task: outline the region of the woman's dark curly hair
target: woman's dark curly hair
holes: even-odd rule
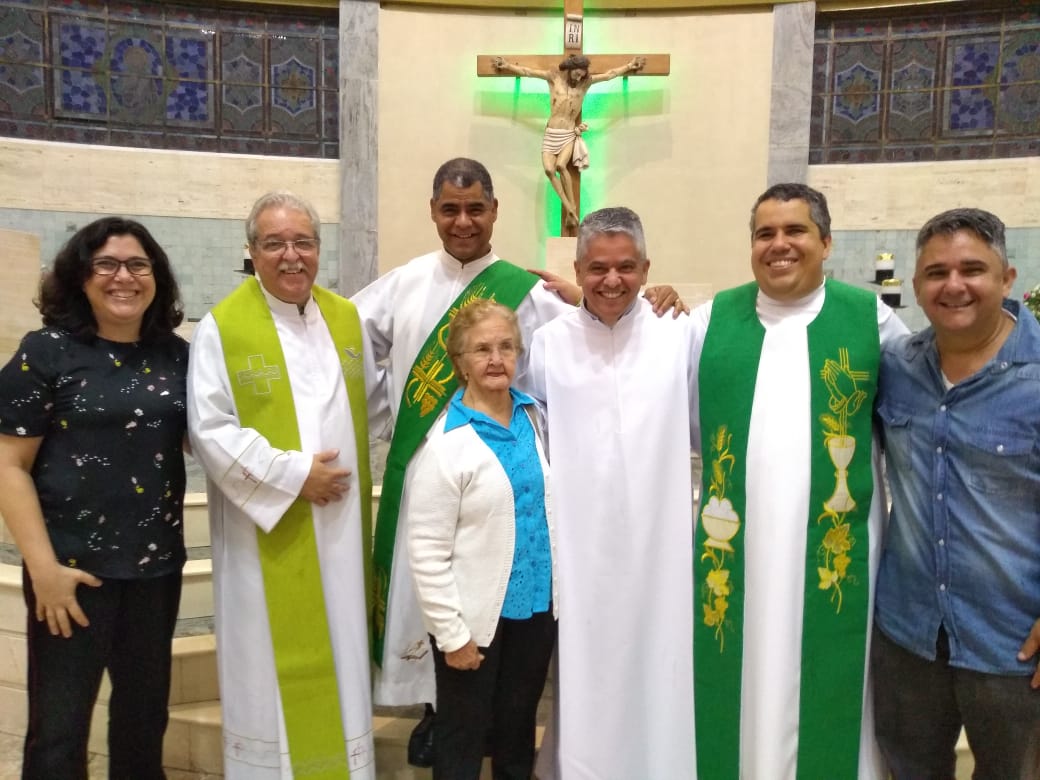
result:
[[[51,270],[42,279],[36,304],[42,315],[44,324],[64,329],[81,338],[91,338],[97,335],[97,322],[82,286],[92,275],[92,256],[113,236],[131,235],[138,240],[152,264],[155,283],[155,297],[144,313],[140,333],[140,342],[154,342],[168,337],[183,320],[183,308],[178,287],[167,255],[145,227],[136,221],[121,217],[104,217],[85,226],[75,233],[57,254]]]

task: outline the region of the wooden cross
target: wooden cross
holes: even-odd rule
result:
[[[504,66],[496,67],[497,55],[477,55],[477,76],[523,76],[544,77],[549,74],[559,74],[561,60],[571,55],[583,55],[583,0],[564,0],[564,56],[550,54],[542,55],[505,55],[500,58],[506,62]],[[642,55],[609,54],[605,55],[587,55],[590,62],[587,76],[595,83],[618,76],[668,75],[670,71],[670,58],[668,54],[646,54]],[[553,153],[547,159],[543,150],[543,165],[564,205],[561,215],[561,236],[577,236],[576,216],[580,213],[580,172],[569,158],[564,170],[559,171],[558,180],[553,172]],[[558,115],[558,105],[565,114],[567,97],[556,94],[557,87],[550,82],[554,114],[550,117],[550,128]],[[583,91],[578,97],[577,113],[574,124],[580,124],[580,101],[584,95]],[[638,70],[631,69],[630,64],[637,59],[646,60]],[[573,199],[574,212],[570,215],[565,202],[568,197]]]

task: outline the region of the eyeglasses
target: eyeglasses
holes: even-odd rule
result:
[[[258,245],[261,251],[269,255],[280,255],[285,253],[290,246],[300,255],[310,255],[317,251],[320,241],[318,238],[305,238],[292,241],[278,240],[274,239],[259,241]]]
[[[496,352],[502,359],[510,359],[516,356],[518,350],[515,344],[511,341],[506,341],[496,345],[492,345],[482,344],[471,350],[466,350],[461,354],[473,354],[478,361],[488,362]]]
[[[125,267],[128,272],[135,276],[149,276],[153,274],[153,264],[151,260],[146,258],[135,257],[125,260],[121,260],[107,256],[92,258],[91,265],[93,273],[100,276],[109,276],[117,274],[121,267]]]

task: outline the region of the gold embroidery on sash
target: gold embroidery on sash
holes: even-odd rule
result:
[[[446,351],[445,341],[450,322],[459,309],[477,299],[495,300],[494,294],[487,295],[487,286],[482,284],[477,287],[447,313],[445,324],[439,329],[436,342],[416,363],[411,370],[411,377],[405,387],[405,399],[409,406],[420,405],[420,416],[424,417],[438,408],[438,399],[446,394],[448,384],[454,377],[454,371]]]
[[[836,470],[836,483],[834,493],[823,504],[823,511],[817,518],[818,523],[827,518],[832,523],[817,551],[817,556],[824,564],[818,568],[819,590],[831,590],[831,601],[836,603],[836,612],[840,612],[843,598],[842,587],[851,558],[848,553],[856,542],[847,519],[847,513],[855,509],[856,501],[850,493],[847,482],[848,467],[853,458],[857,443],[855,438],[848,435],[848,419],[858,414],[868,393],[859,389],[857,382],[869,379],[869,372],[853,370],[849,363],[848,348],[840,348],[838,361],[826,359],[820,375],[827,387],[830,397],[828,405],[832,413],[819,416],[823,427],[825,445]]]
[[[725,497],[727,476],[731,474],[735,463],[735,457],[729,450],[732,436],[722,424],[712,437],[711,481],[708,489],[709,497],[700,514],[701,524],[708,537],[704,544],[705,551],[700,561],[711,560],[712,568],[706,575],[704,584],[701,588],[704,597],[703,608],[705,625],[715,628],[714,636],[718,640],[720,653],[724,651],[725,629],[725,619],[731,587],[729,581],[730,572],[726,567],[727,553],[736,554],[729,541],[739,532],[741,522],[729,499]]]

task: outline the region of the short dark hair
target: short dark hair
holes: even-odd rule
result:
[[[572,54],[562,61],[557,68],[561,71],[577,70],[579,69],[588,71],[591,64],[590,60],[587,56]]]
[[[138,240],[151,262],[155,286],[155,297],[144,313],[140,333],[140,342],[154,342],[169,337],[183,319],[183,308],[178,287],[168,256],[146,228],[136,220],[120,217],[103,217],[78,230],[56,255],[51,269],[42,279],[36,304],[42,315],[44,325],[61,328],[80,338],[94,338],[97,334],[97,323],[83,287],[93,273],[91,256],[113,236],[131,235]]]
[[[754,234],[755,216],[758,206],[766,200],[777,200],[783,202],[794,200],[804,200],[809,207],[811,219],[819,230],[821,239],[828,239],[831,234],[831,219],[826,198],[821,192],[805,184],[799,183],[778,183],[768,188],[755,202],[751,210],[750,229]]]
[[[1004,270],[1009,266],[1006,247],[1005,225],[998,217],[990,212],[976,208],[963,207],[945,211],[929,219],[919,231],[916,241],[916,255],[919,260],[926,243],[936,235],[951,236],[961,230],[970,231],[983,241],[1000,256]]]
[[[494,200],[494,189],[490,174],[483,164],[470,158],[458,157],[447,161],[439,167],[433,178],[432,195],[433,201],[438,198],[445,183],[449,183],[460,188],[467,188],[475,184],[480,184],[483,190],[485,199],[490,202]]]

